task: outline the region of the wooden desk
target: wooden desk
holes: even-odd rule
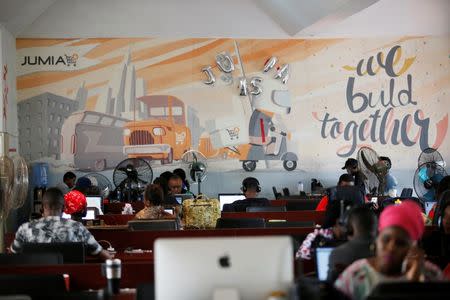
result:
[[[325,212],[319,211],[306,210],[304,211],[298,211],[276,212],[222,212],[221,217],[224,218],[263,218],[267,221],[268,220],[276,220],[299,221],[311,221],[317,224],[322,224],[325,216]]]
[[[167,231],[136,231],[114,230],[110,230],[90,228],[90,231],[97,240],[108,240],[117,251],[124,251],[128,246],[136,249],[153,249],[153,244],[156,239],[165,237],[170,238],[203,237],[234,237],[243,236],[286,235],[291,236],[300,243],[305,238],[307,234],[313,231],[313,228],[309,227],[299,227],[295,228],[252,228],[230,229],[191,230]]]
[[[103,220],[104,224],[107,225],[126,225],[128,221],[133,220],[135,216],[136,215],[132,215],[112,214],[104,214],[106,215],[102,215],[96,216],[99,218],[97,219]]]
[[[68,274],[70,279],[70,290],[77,290],[100,289],[106,287],[106,278],[102,275],[100,263],[91,263],[89,264],[67,264],[59,265],[37,266],[22,266],[18,265],[12,266],[0,266],[0,274]],[[121,288],[136,288],[138,284],[148,282],[153,282],[154,278],[154,266],[153,261],[143,261],[139,262],[127,262],[122,264],[122,271]]]

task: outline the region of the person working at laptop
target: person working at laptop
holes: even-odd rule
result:
[[[69,219],[64,219],[61,217],[64,206],[64,196],[60,189],[56,188],[49,188],[45,193],[42,200],[43,212],[43,217],[24,224],[20,226],[16,233],[15,238],[11,246],[12,253],[18,253],[22,252],[24,243],[52,243],[75,242],[80,242],[84,243],[88,253],[92,255],[97,255],[103,259],[111,259],[112,257],[95,239],[89,231],[79,222]]]
[[[342,167],[342,169],[348,171],[346,172],[354,177],[354,185],[358,187],[363,194],[364,196],[366,193],[366,189],[364,181],[365,177],[365,176],[359,169],[357,160],[353,158],[349,158],[345,163],[344,167]]]
[[[246,199],[242,200],[237,200],[230,204],[225,204],[223,208],[223,212],[245,212],[247,207],[264,206],[269,206],[271,205],[269,200],[265,198],[258,198],[258,195],[261,191],[261,187],[259,182],[256,178],[252,177],[248,177],[243,180],[241,189]]]
[[[359,206],[352,209],[349,213],[348,220],[344,221],[346,226],[346,234],[349,241],[335,248],[330,254],[327,280],[331,282],[335,281],[341,272],[352,263],[357,260],[360,259],[374,256],[375,250],[375,242],[377,226],[377,218],[374,212],[367,207],[363,206]]]

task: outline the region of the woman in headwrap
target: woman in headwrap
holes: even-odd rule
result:
[[[382,213],[379,220],[379,234],[376,241],[376,256],[371,258],[358,260],[348,267],[339,277],[335,283],[335,287],[352,299],[358,300],[366,298],[371,292],[375,286],[382,282],[405,281],[423,281],[442,280],[443,276],[439,268],[429,262],[424,260],[423,253],[417,246],[417,242],[421,237],[424,231],[424,223],[419,206],[415,203],[410,201],[405,201],[399,205],[393,205],[386,208]]]
[[[72,219],[81,222],[82,218],[86,216],[87,208],[87,203],[86,196],[81,192],[77,190],[73,190],[64,195],[64,203],[65,201],[64,209],[64,213],[69,214],[70,214]]]

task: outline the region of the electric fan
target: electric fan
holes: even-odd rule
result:
[[[98,187],[100,191],[100,195],[104,198],[108,198],[109,194],[112,190],[112,184],[109,179],[105,176],[99,173],[89,173],[83,176],[83,177],[87,178],[91,181],[92,185]]]
[[[447,173],[444,168],[440,165],[434,162],[427,162],[418,167],[415,172],[413,182],[414,189],[418,197],[424,202],[431,202],[436,201],[435,196],[436,190],[440,181],[447,175]]]
[[[436,149],[432,148],[427,148],[423,150],[419,156],[418,161],[418,167],[422,166],[423,164],[430,163],[434,163],[441,166],[445,168],[446,165],[444,160],[442,156]]]
[[[367,189],[373,194],[381,196],[383,195],[385,190],[386,184],[386,176],[388,172],[388,167],[386,163],[380,159],[376,152],[372,149],[368,147],[361,147],[357,155],[358,164],[361,171],[366,176],[365,183]],[[373,190],[376,193],[372,193]]]
[[[198,194],[201,194],[201,183],[206,180],[207,172],[207,160],[205,156],[200,151],[194,150],[189,150],[182,155],[181,160],[183,164],[183,168],[189,176],[191,181],[198,183]]]
[[[132,201],[135,200],[142,200],[142,195],[146,185],[152,182],[153,176],[153,172],[151,166],[146,160],[138,158],[130,158],[124,160],[117,165],[113,172],[113,181],[116,188],[116,192],[118,200]]]
[[[27,196],[28,190],[29,181],[28,176],[28,167],[26,162],[24,158],[18,155],[14,155],[12,159],[14,167],[14,171],[12,193],[10,200],[11,201],[10,206],[13,209],[21,208],[24,204]]]

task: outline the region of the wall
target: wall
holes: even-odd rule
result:
[[[359,147],[368,146],[393,160],[393,174],[398,177],[401,187],[411,187],[418,156],[425,147],[437,147],[448,160],[450,147],[448,138],[449,82],[448,37],[422,37],[400,36],[382,38],[265,40],[249,39],[237,40],[245,73],[248,78],[258,77],[262,78],[262,91],[259,95],[239,96],[238,86],[242,73],[233,39],[122,38],[80,39],[17,39],[17,78],[20,122],[26,122],[26,107],[20,108],[32,99],[42,99],[38,112],[42,115],[42,124],[63,120],[62,125],[48,126],[43,124],[42,131],[61,132],[61,157],[47,151],[40,160],[51,162],[52,170],[51,184],[55,184],[67,168],[73,167],[83,172],[106,168],[103,173],[111,179],[113,167],[123,158],[129,133],[124,137],[124,126],[131,130],[151,119],[175,134],[168,142],[153,136],[154,144],[169,144],[173,150],[173,163],[161,164],[166,157],[153,156],[152,168],[155,174],[181,166],[180,153],[189,148],[200,149],[208,158],[209,176],[202,189],[209,194],[238,191],[242,179],[250,175],[260,178],[264,195],[271,197],[271,186],[288,187],[294,192],[298,181],[309,183],[311,178],[319,178],[326,186],[335,184],[347,157],[355,157]],[[159,111],[162,104],[171,102],[184,106],[183,118],[191,131],[155,120],[162,117],[152,116],[152,112]],[[215,61],[217,54],[230,53],[235,70],[230,73],[220,71]],[[298,162],[297,168],[290,172],[284,170],[280,159],[264,162],[265,159],[289,151],[290,159]],[[282,132],[287,134],[286,149],[275,147],[269,156],[259,154],[272,138],[282,142]],[[99,123],[108,124],[99,136],[90,124],[83,129],[76,126],[86,120],[86,113]],[[275,78],[276,68],[289,64],[289,77],[286,84]],[[242,160],[259,160],[255,171],[251,173],[242,170]],[[70,141],[76,131],[77,153],[82,152],[80,145],[85,144],[85,156],[73,155]],[[272,55],[280,59],[268,73],[261,72],[265,63]],[[209,65],[216,78],[215,84],[204,84],[208,77],[202,68]],[[55,98],[64,103],[60,112],[48,113]],[[64,115],[66,103],[78,102],[79,114],[69,108]],[[26,148],[24,155],[36,155],[33,148]],[[33,135],[21,127],[20,136]],[[202,137],[199,141],[188,139],[189,135]],[[380,68],[377,59],[385,66]]]

